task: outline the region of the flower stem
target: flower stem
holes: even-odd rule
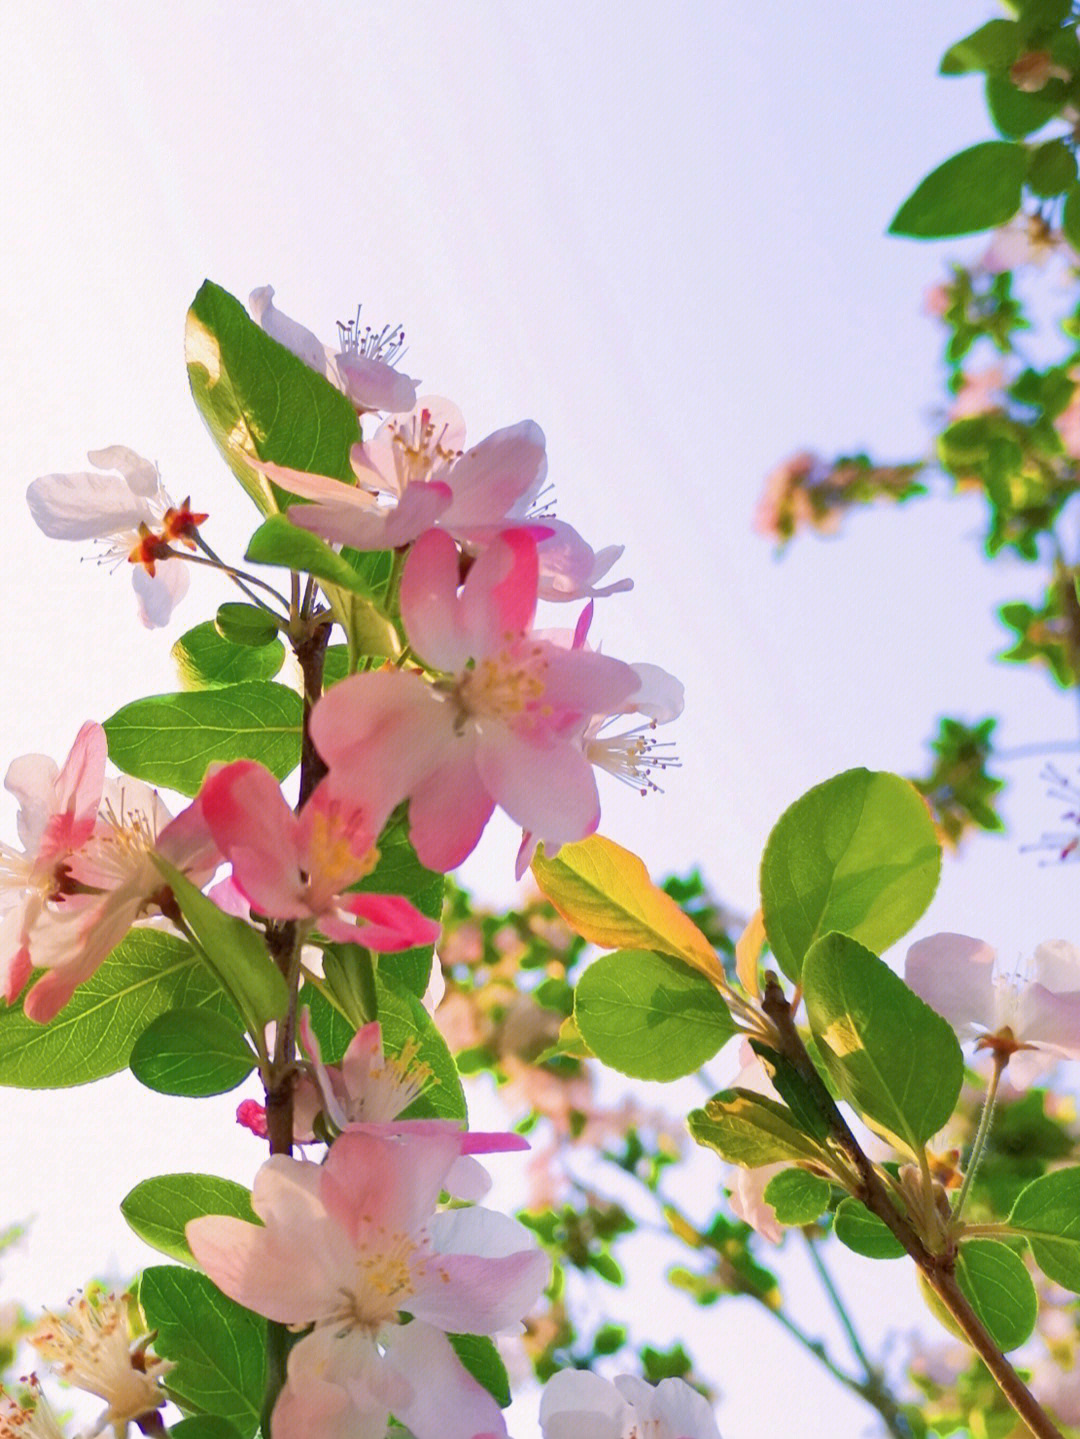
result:
[[[960,1191],[953,1206],[953,1216],[956,1221],[960,1219],[974,1177],[977,1171],[991,1128],[1000,1079],[1008,1059],[1008,1055],[995,1050],[991,1078]]]

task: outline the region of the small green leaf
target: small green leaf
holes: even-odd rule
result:
[[[348,481],[355,478],[349,460],[351,447],[361,439],[357,415],[350,401],[327,381],[264,332],[231,294],[207,280],[196,295],[186,319],[185,350],[192,395],[218,448],[253,501],[264,514],[287,507],[293,497],[275,489],[248,461],[253,458]]]
[[[882,960],[847,935],[833,933],[816,942],[807,956],[801,973],[808,1019],[823,1061],[841,1092],[870,1125],[895,1145],[917,1156],[928,1141],[952,1117],[963,1079],[963,1057],[952,1027],[904,984]]]
[[[186,1240],[185,1227],[190,1220],[207,1215],[225,1215],[257,1223],[251,1207],[251,1191],[233,1181],[209,1175],[184,1173],[152,1177],[137,1184],[121,1201],[120,1210],[130,1228],[149,1245],[185,1265],[195,1267],[195,1261]]]
[[[181,1408],[211,1415],[234,1425],[243,1439],[251,1439],[258,1427],[266,1382],[266,1321],[222,1295],[205,1275],[186,1268],[155,1266],[143,1271],[138,1295],[150,1328],[157,1331],[154,1347],[157,1354],[176,1363],[165,1385]]]
[[[0,1008],[0,1085],[24,1088],[63,1088],[90,1082],[127,1068],[135,1040],[156,1017],[176,1007],[202,1006],[219,1013],[235,1012],[229,1000],[193,948],[183,940],[150,927],[133,929],[47,1026],[27,1019],[20,1003]]]
[[[172,1439],[241,1439],[239,1431],[228,1421],[207,1415],[200,1415],[181,1420],[167,1431]]]
[[[1080,1292],[1080,1167],[1072,1167],[1045,1174],[1027,1186],[1017,1197],[1009,1221],[1012,1228],[1022,1232],[1030,1245],[1035,1261],[1048,1277],[1072,1292]]]
[[[940,73],[947,76],[973,72],[999,73],[1008,70],[1018,57],[1022,47],[1022,30],[1016,22],[1003,19],[994,19],[981,26],[969,35],[954,43],[945,54],[940,65]]]
[[[1020,209],[1027,159],[1024,147],[1002,141],[988,141],[974,146],[948,159],[921,182],[896,213],[889,227],[889,234],[931,239],[957,236],[978,232],[1004,224]]]
[[[273,615],[258,606],[234,602],[226,602],[219,606],[214,623],[219,635],[235,645],[258,648],[271,644],[277,639],[279,626]]]
[[[104,723],[111,761],[125,773],[192,797],[197,793],[209,764],[246,758],[261,762],[281,781],[299,765],[302,704],[299,694],[283,685],[257,679],[210,690],[147,697],[124,706]]]
[[[379,840],[379,861],[374,870],[355,886],[357,892],[400,895],[410,900],[425,917],[438,921],[441,914],[445,884],[445,876],[421,865],[410,842],[404,825],[392,824],[385,829]],[[391,975],[419,997],[425,993],[430,977],[434,951],[433,944],[395,953],[380,955],[379,964],[382,973]]]
[[[1034,1328],[1038,1310],[1038,1298],[1034,1285],[1021,1257],[1006,1245],[992,1240],[976,1239],[962,1244],[957,1261],[956,1278],[961,1289],[998,1346],[1005,1351],[1015,1349],[1029,1338]]]
[[[786,810],[770,834],[762,860],[760,880],[764,921],[769,943],[780,966],[789,979],[798,980],[803,957],[815,939],[832,930],[844,932],[875,949],[884,949],[901,937],[918,921],[933,897],[940,873],[941,851],[927,806],[909,781],[892,774],[856,769],[841,774],[810,790]]]
[[[447,1338],[463,1366],[492,1396],[503,1409],[512,1401],[508,1374],[494,1341],[488,1336],[448,1334]]]
[[[1062,223],[1062,230],[1064,237],[1074,251],[1080,253],[1080,184],[1073,184],[1070,188],[1066,197]]]
[[[837,1207],[834,1218],[833,1231],[839,1241],[858,1254],[875,1259],[889,1259],[903,1257],[905,1250],[899,1241],[884,1222],[853,1197],[846,1197]]]
[[[129,1063],[133,1075],[148,1088],[166,1094],[194,1097],[223,1093],[238,1087],[256,1065],[257,1057],[232,1019],[205,1009],[174,1009],[158,1017],[142,1033],[133,1046]]]
[[[356,1028],[329,999],[311,984],[305,983],[301,993],[301,1005],[306,1005],[310,1012],[310,1021],[319,1044],[323,1060],[327,1064],[338,1064],[356,1032]],[[371,1017],[375,1017],[374,1007]]]
[[[1077,178],[1077,161],[1073,151],[1063,140],[1055,139],[1037,147],[1030,156],[1027,177],[1027,186],[1037,195],[1044,198],[1053,198],[1063,193],[1073,185]]]
[[[268,953],[264,941],[254,929],[238,917],[227,915],[184,876],[160,856],[155,854],[155,862],[169,885],[186,922],[206,961],[225,990],[230,994],[243,1017],[250,1033],[261,1035],[266,1024],[283,1017],[288,1009],[289,993],[285,980]]]
[[[750,1090],[734,1089],[722,1091],[713,1097],[704,1108],[692,1111],[688,1117],[688,1129],[697,1143],[714,1149],[727,1161],[750,1169],[790,1160],[813,1160],[821,1163],[828,1156],[814,1139],[801,1131],[789,1109],[771,1099]]]
[[[829,1180],[801,1169],[788,1169],[774,1175],[765,1188],[764,1199],[773,1209],[780,1224],[787,1226],[802,1226],[814,1223],[828,1206],[832,1190]]]
[[[1039,130],[1060,112],[1066,97],[1065,87],[1059,82],[1052,80],[1039,92],[1031,93],[1020,91],[1007,76],[988,75],[986,82],[986,104],[995,127],[1007,140],[1020,140]]]
[[[180,682],[186,690],[217,689],[249,680],[269,681],[278,673],[284,661],[285,649],[280,640],[276,639],[258,649],[233,644],[223,638],[212,622],[207,621],[190,630],[174,643],[171,653],[176,664]]]
[[[725,1002],[709,980],[678,961],[646,950],[621,950],[594,960],[577,985],[574,1014],[579,1030],[595,1056],[610,1067],[637,1079],[672,1080],[697,1071],[736,1031]]]

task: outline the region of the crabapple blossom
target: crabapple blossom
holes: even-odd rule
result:
[[[612,1383],[587,1370],[564,1369],[551,1377],[544,1389],[540,1407],[541,1439],[720,1439],[713,1412],[704,1397],[679,1378],[667,1378],[655,1387],[633,1376],[620,1375]]]
[[[157,1410],[167,1398],[158,1381],[176,1365],[147,1353],[151,1334],[132,1335],[127,1302],[97,1289],[80,1296],[64,1314],[47,1313],[26,1338],[62,1379],[105,1400],[108,1406],[91,1433],[99,1434],[110,1425],[117,1439],[124,1439],[129,1424]]]
[[[62,768],[46,756],[31,754],[12,761],[3,783],[20,804],[16,822],[23,852],[0,842],[0,907],[4,912],[0,927],[0,990],[8,1003],[14,1002],[31,973],[30,935],[47,904],[60,896],[66,882],[68,860],[94,833],[103,789],[107,745],[104,729],[92,721],[83,725]]]
[[[403,333],[399,327],[385,327],[376,333],[370,326],[360,331],[360,306],[355,321],[338,324],[340,348],[337,352],[322,343],[314,333],[278,310],[273,303],[274,289],[264,285],[249,295],[249,313],[264,331],[346,395],[359,412],[372,411],[398,412],[411,409],[415,403],[418,382],[395,368],[395,363],[402,355]]]
[[[391,1413],[418,1439],[472,1439],[481,1432],[506,1439],[505,1425],[495,1400],[465,1371],[446,1337],[447,1331],[489,1335],[515,1329],[546,1283],[549,1263],[526,1230],[509,1217],[476,1207],[436,1213],[439,1195],[456,1160],[468,1150],[468,1136],[449,1126],[426,1132],[377,1132],[374,1127],[344,1132],[331,1146],[324,1165],[276,1154],[259,1169],[251,1204],[262,1225],[218,1215],[189,1221],[185,1233],[197,1262],[227,1296],[278,1323],[311,1329],[289,1352],[286,1381],[275,1406],[270,1427],[276,1439],[382,1439]]]
[[[628,665],[604,655],[557,645],[530,632],[536,604],[538,566],[536,541],[525,531],[511,530],[496,538],[474,563],[459,594],[459,555],[450,535],[432,529],[417,542],[405,563],[401,585],[402,618],[411,648],[441,676],[432,682],[399,670],[356,675],[337,684],[313,708],[310,731],[338,792],[362,788],[366,775],[376,772],[391,789],[410,798],[411,840],[422,864],[444,871],[457,866],[474,847],[496,804],[554,852],[561,844],[593,833],[599,821],[599,803],[593,771],[579,739],[588,716],[618,711],[641,685],[640,676]]]
[[[220,855],[206,827],[198,804],[191,805],[174,820],[156,792],[139,780],[106,780],[93,834],[67,860],[64,883],[48,901],[28,934],[30,964],[47,972],[32,985],[24,1000],[24,1012],[32,1021],[47,1022],[69,1001],[75,989],[92,975],[137,922],[158,915],[170,894],[154,859],[158,855],[198,884],[206,883],[220,863]]]
[[[198,800],[211,835],[233,868],[233,882],[254,910],[274,918],[303,920],[317,925],[330,939],[359,943],[379,952],[399,951],[436,941],[440,925],[422,915],[408,900],[395,895],[345,892],[373,870],[378,861],[377,837],[394,801],[374,786],[339,797],[325,779],[317,786],[297,815],[289,808],[273,775],[257,762],[240,760],[220,768],[205,781]]]
[[[904,974],[908,986],[952,1025],[961,1040],[977,1038],[977,1048],[990,1048],[1002,1063],[1009,1063],[1009,1077],[1016,1088],[1025,1088],[1061,1058],[1080,1058],[1080,949],[1061,939],[1038,944],[1025,972],[1004,972],[996,963],[996,952],[982,941],[959,934],[941,933],[919,941],[909,949]]]
[[[36,1375],[30,1374],[25,1381],[31,1392],[26,1402],[17,1401],[0,1383],[0,1439],[65,1439],[64,1434],[48,1401],[43,1394]]]
[[[30,483],[26,496],[33,519],[48,537],[69,540],[98,540],[104,545],[104,563],[130,561],[134,566],[133,583],[143,624],[150,628],[166,625],[175,606],[188,590],[189,580],[186,565],[177,562],[171,546],[177,542],[194,549],[193,532],[208,516],[191,512],[188,500],[176,507],[162,486],[158,467],[125,446],[113,446],[87,454],[96,472],[45,475]]]

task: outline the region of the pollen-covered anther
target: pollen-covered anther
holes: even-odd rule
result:
[[[395,1321],[404,1303],[414,1292],[413,1262],[419,1248],[414,1239],[407,1235],[382,1233],[379,1237],[379,1245],[358,1253],[352,1284],[340,1288],[341,1302],[333,1318],[345,1328],[356,1328],[373,1335],[386,1323]]]
[[[524,656],[505,648],[497,657],[484,659],[462,675],[456,686],[457,697],[464,713],[505,720],[517,718],[530,712],[542,712],[541,701],[545,693],[547,661],[542,648],[537,646]]]
[[[418,418],[415,414],[402,421],[390,421],[391,440],[396,453],[398,465],[403,466],[408,483],[426,480],[438,464],[444,465],[453,463],[462,452],[445,443],[448,426],[444,423],[437,428],[429,409],[423,407]]]

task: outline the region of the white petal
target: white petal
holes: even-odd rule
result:
[[[552,1376],[545,1387],[541,1400],[539,1416],[543,1439],[623,1439],[632,1417],[629,1407],[614,1385],[589,1371],[577,1370],[563,1370]]]
[[[181,560],[166,561],[157,562],[155,576],[150,576],[143,566],[135,566],[132,578],[138,601],[140,619],[147,628],[162,627],[169,622],[174,607],[187,592],[190,583],[186,565]]]
[[[124,480],[114,475],[90,473],[55,474],[37,478],[27,489],[27,500],[34,522],[48,537],[69,540],[102,539],[137,530],[140,523],[155,524],[156,516],[146,499],[133,493]]]
[[[88,452],[88,458],[93,465],[102,470],[114,470],[122,475],[132,493],[146,497],[156,496],[160,488],[160,475],[156,465],[125,446],[116,445]]]
[[[952,933],[941,933],[919,941],[909,949],[905,967],[905,981],[914,992],[954,1026],[962,1038],[983,1030],[995,1030],[997,988],[993,980],[994,951],[981,940]]]

